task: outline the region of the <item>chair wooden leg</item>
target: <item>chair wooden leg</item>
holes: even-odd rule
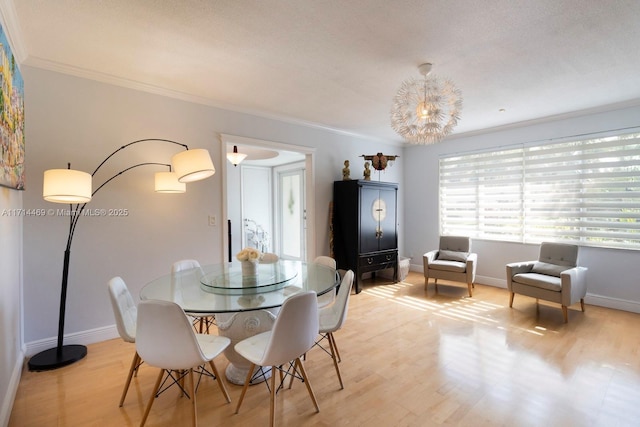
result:
[[[140,424],[140,427],[143,427],[149,414],[156,395],[160,387],[161,382],[164,375],[165,370],[161,368],[158,376],[153,390],[151,396]]]
[[[271,379],[270,402],[270,427],[275,427],[275,413],[276,385],[275,374],[276,366],[271,366]]]
[[[583,297],[580,301],[581,305],[581,309],[583,313],[585,310],[584,298],[583,300]]]
[[[192,404],[192,425],[193,427],[197,427],[197,409],[196,400],[195,379],[193,373],[193,368],[189,369],[190,389]]]
[[[564,319],[564,323],[568,323],[568,310],[567,306],[563,305],[562,306],[563,315]]]
[[[472,283],[469,283],[468,285],[468,289],[469,297],[472,297]]]
[[[426,292],[428,289],[429,280],[426,276],[424,282],[425,282],[424,289]]]
[[[137,373],[137,368],[140,362],[140,358],[137,352],[135,352],[132,361],[128,375],[120,401],[119,406],[122,407],[128,391],[134,372]]]
[[[341,390],[342,389],[344,389],[343,382],[341,376],[340,370],[338,364],[336,353],[336,350],[334,344],[332,333],[329,333],[329,343],[334,366],[339,380]]]
[[[434,279],[435,288],[436,294],[438,290],[437,280],[439,279],[435,278],[437,279]]]
[[[243,388],[236,408],[235,413],[238,414],[241,405],[246,392],[250,383],[254,371],[256,367],[256,365],[252,363],[249,369]]]
[[[231,400],[226,387],[220,376],[213,360],[212,359],[209,363],[209,364],[215,376],[219,386],[225,397],[228,403],[232,402],[231,401]]]
[[[296,358],[296,364],[300,373],[303,378],[309,394],[313,402],[317,412],[321,411],[320,410],[314,393],[309,382],[306,372],[300,358]]]
[[[329,333],[329,338],[333,344],[337,358],[337,362],[341,362],[341,358],[337,344],[334,337],[333,333]]]
[[[515,294],[514,292],[511,292],[510,295],[509,307],[512,308],[513,303]]]

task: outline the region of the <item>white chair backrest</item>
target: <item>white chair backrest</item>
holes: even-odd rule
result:
[[[174,262],[172,266],[172,273],[173,273],[184,270],[195,268],[201,268],[200,264],[197,260],[191,259],[185,259]]]
[[[279,260],[279,256],[277,254],[273,253],[263,253],[259,260],[259,262],[264,264],[277,262]]]
[[[134,343],[136,339],[137,308],[133,299],[125,283],[122,278],[117,276],[108,281],[108,288],[110,299],[116,322],[117,329],[119,334],[124,341]]]
[[[317,256],[314,261],[314,263],[316,263],[327,266],[331,268],[336,269],[336,262],[334,258],[327,256]]]
[[[347,316],[349,300],[354,279],[354,273],[352,270],[348,270],[344,275],[334,303],[321,310],[321,315],[323,318],[323,324],[330,325],[333,332],[341,328]]]
[[[318,256],[314,259],[314,263],[315,263],[329,267],[333,269],[337,268],[337,264],[334,258],[327,256]],[[319,298],[323,298],[326,295],[330,296],[332,299],[335,295],[335,290],[323,295]],[[340,273],[336,270],[336,281],[340,281],[341,279]]]
[[[207,360],[202,352],[191,324],[181,307],[174,302],[155,300],[143,300],[138,306],[138,316],[136,338],[136,347],[139,355],[149,365],[165,369],[187,369],[198,366]]]
[[[270,340],[266,347],[263,357],[258,364],[262,366],[279,366],[299,357],[310,349],[314,344],[319,328],[319,322],[317,296],[314,291],[306,291],[290,296],[283,304],[271,330]]]

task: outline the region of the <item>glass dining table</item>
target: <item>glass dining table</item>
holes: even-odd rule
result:
[[[321,295],[332,291],[339,283],[339,277],[334,269],[320,264],[286,260],[280,260],[273,263],[259,263],[255,275],[243,276],[240,262],[207,265],[162,276],[146,284],[140,292],[140,299],[145,300],[154,299],[176,302],[188,314],[214,314],[219,335],[230,337],[232,344],[224,351],[229,363],[225,371],[227,379],[232,383],[240,385],[244,384],[250,363],[236,353],[233,348],[236,343],[248,337],[271,329],[280,307],[288,297],[303,291],[312,290]]]

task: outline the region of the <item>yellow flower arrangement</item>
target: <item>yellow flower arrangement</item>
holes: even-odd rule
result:
[[[262,253],[258,250],[254,248],[244,248],[239,252],[236,254],[236,258],[240,261],[251,261],[258,262],[262,255]]]

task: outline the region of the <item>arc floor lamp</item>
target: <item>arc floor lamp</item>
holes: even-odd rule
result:
[[[130,170],[138,167],[152,165],[168,167],[168,171],[156,172],[155,177],[155,191],[162,193],[181,193],[186,191],[186,183],[204,179],[214,174],[215,170],[209,152],[205,149],[189,149],[187,145],[172,140],[151,138],[134,141],[118,148],[103,160],[91,174],[81,171],[71,169],[69,164],[67,169],[54,169],[44,171],[43,198],[48,201],[58,203],[68,203],[70,207],[69,233],[64,254],[58,327],[57,346],[39,353],[30,358],[28,366],[31,371],[40,371],[56,369],[74,363],[87,355],[87,348],[82,345],[63,345],[65,314],[71,246],[77,223],[87,204],[96,193],[115,178]],[[144,142],[157,142],[175,144],[181,146],[185,149],[171,157],[171,164],[149,162],[141,163],[130,166],[110,177],[92,191],[92,180],[94,175],[117,153],[133,145]]]

